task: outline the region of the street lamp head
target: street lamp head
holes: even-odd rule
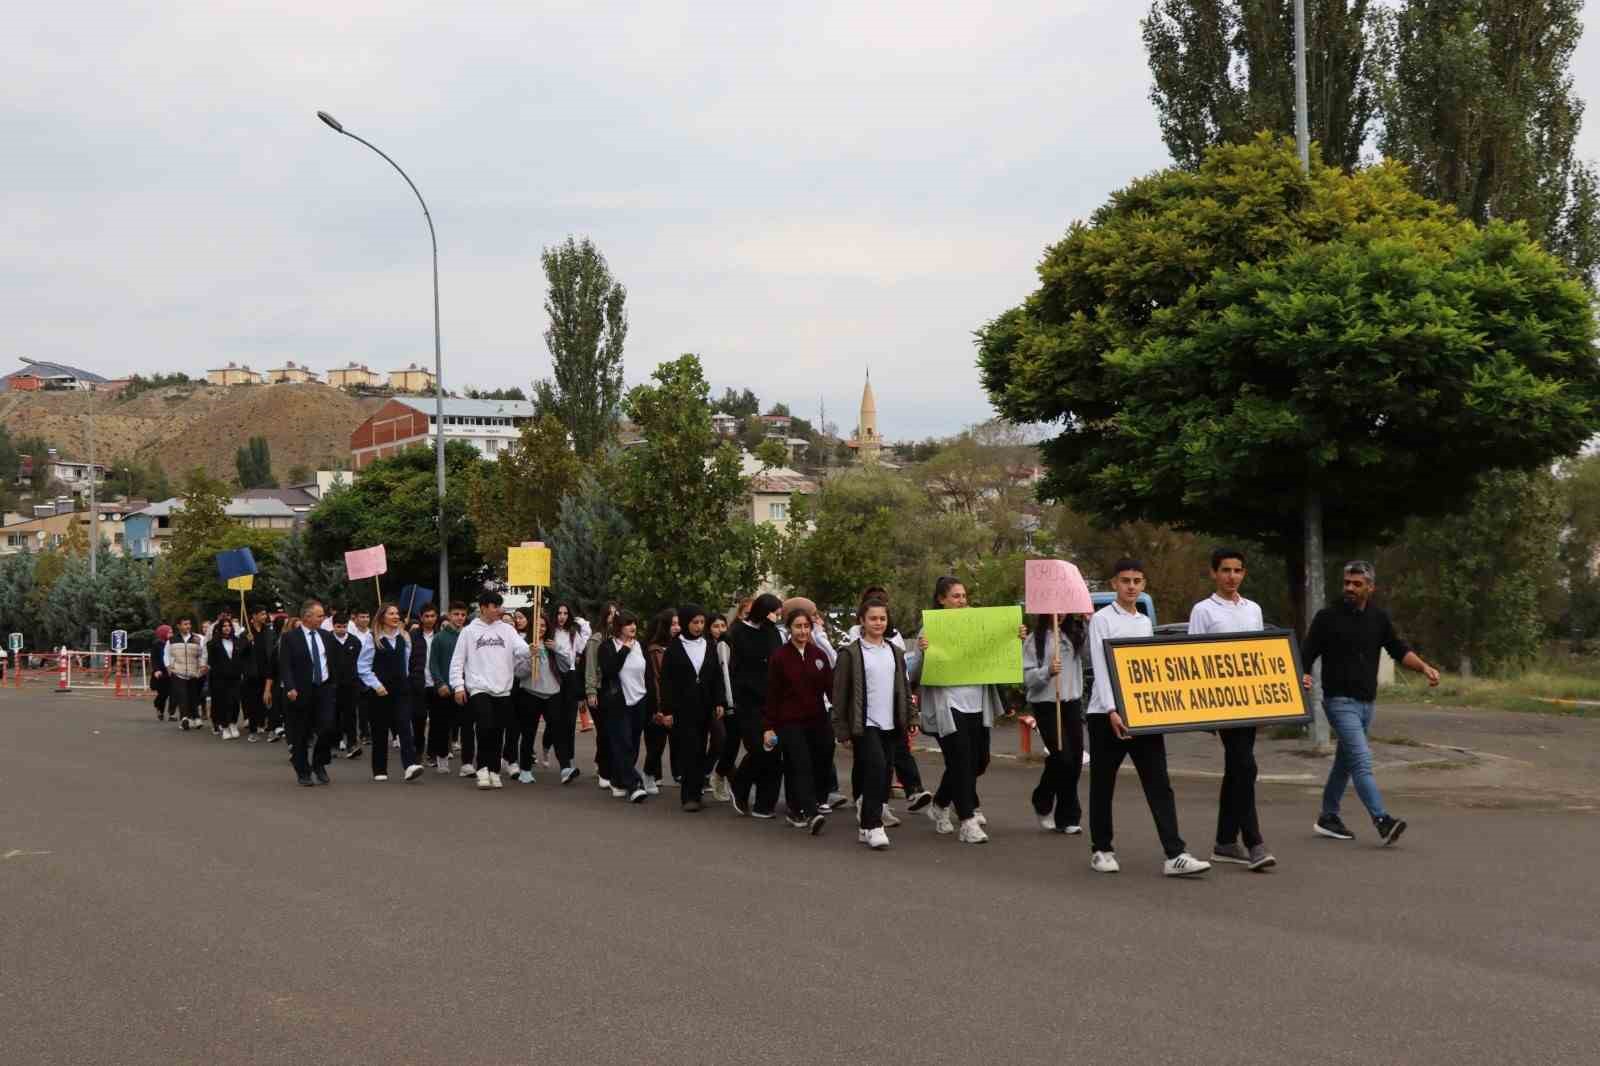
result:
[[[344,129],[341,123],[330,114],[320,110],[316,112],[318,118],[328,126],[337,132],[343,133]]]

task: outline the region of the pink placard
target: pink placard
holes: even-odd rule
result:
[[[381,544],[370,548],[347,551],[345,555],[348,579],[353,581],[377,576],[386,573],[387,569],[385,546]]]
[[[1048,615],[1092,614],[1094,609],[1091,595],[1077,567],[1073,563],[1057,560],[1026,560],[1025,565],[1025,595],[1026,611],[1031,614]]]

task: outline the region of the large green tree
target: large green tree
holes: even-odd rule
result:
[[[999,412],[1016,421],[1058,423],[1061,432],[1043,447],[1047,473],[1041,492],[1111,521],[1147,520],[1265,543],[1287,559],[1298,579],[1307,526],[1321,524],[1333,543],[1359,544],[1388,539],[1408,517],[1456,511],[1488,468],[1530,469],[1575,451],[1600,428],[1600,368],[1593,350],[1595,322],[1586,290],[1517,226],[1493,222],[1481,228],[1411,190],[1405,168],[1389,163],[1348,173],[1317,163],[1304,174],[1289,142],[1264,136],[1248,145],[1216,147],[1196,173],[1174,168],[1137,180],[1048,250],[1038,269],[1041,285],[1024,303],[984,325],[979,335],[982,380]]]
[[[1157,109],[1163,138],[1176,162],[1190,169],[1199,167],[1208,148],[1221,143],[1247,143],[1263,130],[1290,135],[1294,129],[1293,0],[1153,0],[1141,26],[1153,78],[1151,98]],[[1369,0],[1307,0],[1308,116],[1311,135],[1326,163],[1349,170],[1357,166],[1376,111],[1375,63],[1367,29]]]
[[[550,322],[544,336],[552,361],[553,378],[534,383],[535,403],[540,414],[553,414],[567,427],[578,455],[586,459],[610,439],[618,419],[622,397],[624,341],[627,333],[626,290],[612,275],[606,259],[589,238],[578,241],[570,237],[563,244],[543,250],[541,259],[549,288],[544,307]]]
[[[1378,12],[1376,21],[1382,72],[1380,82],[1384,119],[1380,145],[1385,154],[1408,163],[1416,186],[1430,197],[1455,206],[1464,216],[1480,223],[1493,219],[1526,220],[1531,231],[1593,285],[1600,267],[1600,204],[1595,167],[1580,160],[1575,152],[1584,106],[1573,85],[1571,63],[1582,34],[1582,0],[1408,0]]]
[[[306,534],[314,556],[320,562],[342,565],[345,551],[384,544],[389,569],[381,582],[387,593],[395,595],[406,582],[432,587],[437,579],[439,540],[436,518],[439,508],[433,447],[411,447],[364,467],[353,485],[333,489],[307,516]],[[474,590],[484,577],[484,562],[470,510],[470,489],[482,462],[477,449],[464,441],[447,441],[445,449],[447,486],[444,508],[447,524],[451,590]],[[347,592],[352,601],[368,592]]]
[[[616,461],[598,459],[583,469],[575,486],[561,501],[556,529],[551,538],[554,597],[572,602],[580,613],[598,622],[605,602],[622,598],[618,572],[633,529],[617,500],[620,470]]]
[[[245,446],[240,447],[236,453],[236,471],[240,489],[278,488],[278,480],[273,476],[269,441],[261,435],[250,438]]]
[[[492,567],[502,567],[509,547],[553,534],[563,499],[576,484],[581,464],[569,445],[564,425],[552,415],[546,414],[524,426],[517,442],[493,461],[482,463],[469,490],[469,507],[481,555]]]
[[[632,528],[619,568],[618,579],[630,604],[647,611],[692,600],[717,610],[730,604],[742,592],[753,590],[763,579],[775,535],[769,526],[756,526],[748,516],[749,481],[742,472],[738,448],[718,439],[711,426],[709,391],[698,356],[687,354],[658,366],[651,383],[633,388],[626,402],[627,415],[643,431],[644,441],[622,452],[619,485],[620,502]]]

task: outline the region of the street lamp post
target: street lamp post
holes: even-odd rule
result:
[[[340,122],[327,112],[318,110],[317,117],[330,128],[363,144],[378,154],[398,172],[416,195],[428,226],[432,248],[433,303],[435,333],[436,469],[439,538],[439,587],[435,602],[442,605],[449,603],[448,550],[448,534],[445,518],[445,497],[446,489],[444,391],[443,387],[436,235],[428,207],[416,185],[394,160],[372,143],[344,128]]]

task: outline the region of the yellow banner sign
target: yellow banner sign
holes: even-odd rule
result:
[[[253,581],[254,575],[243,575],[227,580],[227,586],[230,590],[239,591],[253,591]]]
[[[521,546],[508,548],[508,584],[513,587],[550,587],[552,554],[548,547]]]
[[[1138,734],[1310,721],[1309,705],[1302,686],[1299,650],[1292,631],[1272,630],[1263,632],[1106,641],[1105,649],[1116,706],[1130,730]]]

